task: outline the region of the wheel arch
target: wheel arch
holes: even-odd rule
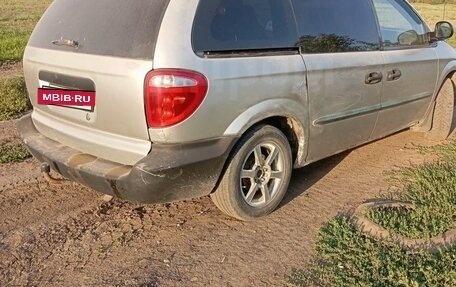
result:
[[[456,60],[449,63],[442,72],[440,77],[436,85],[436,89],[429,107],[423,119],[417,126],[413,127],[414,131],[422,132],[426,132],[430,131],[432,127],[434,114],[434,110],[437,98],[446,80],[451,80],[453,85],[454,91],[453,93],[456,101]]]
[[[288,140],[292,152],[292,156],[293,164],[295,168],[302,167],[302,163],[305,159],[306,155],[305,143],[306,143],[305,139],[304,130],[302,126],[295,118],[287,116],[271,116],[273,117],[266,118],[254,124],[252,128],[259,125],[270,125],[275,127],[281,131],[285,135]]]
[[[275,127],[282,131],[288,139],[293,153],[294,168],[304,167],[307,154],[308,140],[308,117],[307,108],[303,105],[296,101],[285,99],[283,100],[271,100],[261,103],[250,108],[245,111],[235,119],[225,132],[225,135],[237,135],[240,139],[249,130],[261,124],[267,124]]]

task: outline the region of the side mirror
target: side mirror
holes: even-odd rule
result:
[[[404,46],[408,46],[412,45],[418,41],[419,39],[419,37],[418,33],[414,30],[410,30],[402,33],[398,36],[398,41],[399,45]]]
[[[452,37],[454,33],[454,30],[452,24],[446,21],[441,21],[437,23],[436,23],[434,35],[437,40],[444,40],[448,39]]]

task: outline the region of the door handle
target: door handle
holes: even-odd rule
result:
[[[393,70],[388,72],[387,77],[387,81],[394,81],[399,79],[402,75],[401,71],[398,69],[393,69]]]
[[[365,83],[368,84],[376,84],[381,82],[383,78],[383,76],[381,72],[372,72],[366,75]]]

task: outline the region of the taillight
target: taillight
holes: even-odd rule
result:
[[[146,77],[145,86],[145,108],[147,121],[149,127],[154,128],[168,127],[179,123],[185,120],[192,115],[201,104],[205,97],[208,89],[208,82],[205,76],[197,72],[177,69],[160,69],[149,72]]]

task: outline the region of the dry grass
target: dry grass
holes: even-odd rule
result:
[[[434,27],[435,23],[442,20],[446,20],[452,23],[456,29],[456,4],[446,4],[446,7],[442,4],[434,4],[416,3],[412,3],[415,8],[425,20],[432,30]],[[456,36],[453,36],[448,42],[456,48]]]

